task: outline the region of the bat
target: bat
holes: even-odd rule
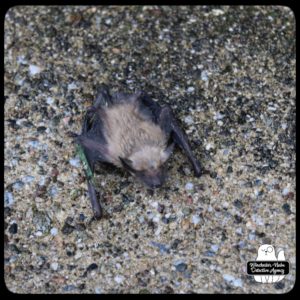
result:
[[[200,177],[202,173],[201,165],[194,155],[186,135],[180,127],[169,105],[165,105],[161,106],[148,95],[142,91],[133,94],[123,93],[113,93],[111,96],[107,86],[103,84],[99,87],[97,95],[92,106],[88,108],[83,123],[81,135],[74,135],[76,143],[81,151],[81,157],[84,162],[89,194],[94,215],[98,220],[102,215],[102,211],[100,203],[97,198],[93,176],[96,163],[101,162],[109,163],[128,172],[152,190],[159,187],[164,183],[166,176],[166,170],[164,165],[171,155],[175,144],[179,145],[193,166],[195,176]]]

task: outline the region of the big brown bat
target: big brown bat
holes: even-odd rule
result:
[[[96,162],[104,162],[109,163],[117,167],[124,169],[143,183],[150,189],[158,188],[164,183],[166,176],[165,163],[172,153],[175,144],[179,145],[187,156],[193,167],[195,176],[199,177],[202,172],[200,164],[193,154],[187,138],[174,116],[171,109],[168,105],[161,106],[153,100],[144,92],[140,92],[132,94],[122,93],[114,93],[110,95],[107,85],[101,85],[96,98],[92,106],[88,108],[84,120],[81,134],[76,137],[76,141],[82,148],[88,164],[89,168],[93,174]],[[94,214],[96,218],[102,217],[102,209],[96,195],[96,191],[92,180],[88,176],[88,189]]]

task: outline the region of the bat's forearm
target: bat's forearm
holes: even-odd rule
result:
[[[170,131],[174,140],[183,150],[192,164],[194,169],[194,172],[197,177],[201,176],[202,172],[201,171],[201,166],[199,162],[196,158],[193,153],[186,135],[182,129],[180,127],[175,117],[174,116],[170,107],[166,105],[162,108],[160,116],[160,125],[164,128],[166,132]]]
[[[176,124],[177,122],[174,124],[173,122],[172,126],[173,132],[172,131],[174,141],[181,147],[186,154],[188,158],[192,164],[194,169],[194,172],[197,177],[201,176],[202,172],[201,171],[201,166],[199,162],[195,157],[192,151],[187,138],[185,134],[180,127]]]

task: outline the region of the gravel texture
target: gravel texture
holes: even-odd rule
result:
[[[295,279],[295,20],[293,12],[285,6],[244,7],[184,6],[141,6],[95,7],[15,6],[8,11],[5,18],[5,189],[4,199],[5,236],[5,282],[11,292],[22,293],[285,293],[293,287]],[[187,158],[177,148],[168,163],[169,177],[164,187],[151,194],[125,172],[112,168],[97,168],[96,179],[106,216],[100,221],[93,220],[83,169],[68,131],[79,133],[86,108],[90,106],[100,83],[106,83],[115,91],[129,91],[146,90],[156,101],[170,103],[191,141],[192,148],[207,171],[201,178],[195,178]],[[256,260],[258,247],[267,243],[283,249],[291,265],[290,272],[281,282],[270,284],[259,283],[246,273],[246,261]]]

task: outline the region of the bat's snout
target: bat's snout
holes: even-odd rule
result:
[[[164,184],[166,177],[165,173],[163,170],[158,170],[160,171],[151,172],[147,172],[142,175],[143,176],[138,176],[141,174],[136,174],[143,183],[151,189],[155,189],[160,187]]]
[[[161,182],[155,182],[150,185],[151,188],[153,189],[161,187],[163,185],[163,181],[159,181]]]

